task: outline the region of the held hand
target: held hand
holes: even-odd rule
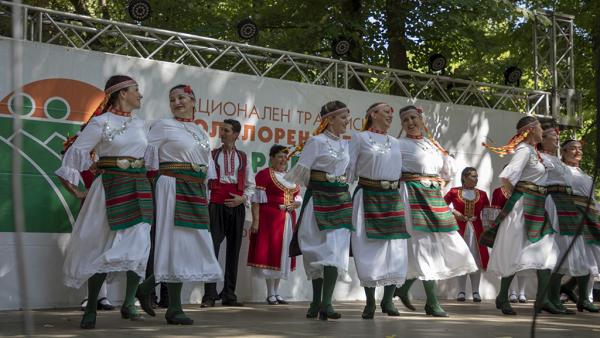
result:
[[[245,203],[246,198],[242,195],[238,195],[231,193],[230,192],[230,196],[233,197],[229,199],[225,199],[224,204],[228,207],[236,207],[240,205],[241,204]]]
[[[87,190],[83,190],[83,191],[76,189],[73,191],[73,195],[77,198],[82,200],[86,198],[87,194]]]
[[[259,226],[258,222],[252,222],[251,228],[250,229],[251,233],[257,233],[258,231]]]
[[[301,202],[295,201],[295,203],[294,201],[292,205],[293,209],[295,209],[300,208],[302,204]]]

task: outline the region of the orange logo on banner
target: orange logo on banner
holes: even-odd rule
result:
[[[55,78],[35,81],[25,85],[22,92],[23,102],[22,116],[46,119],[80,122],[85,122],[104,98],[104,92],[96,87],[87,83],[76,80],[61,78]],[[11,92],[0,101],[0,114],[15,114],[16,108],[14,92]]]

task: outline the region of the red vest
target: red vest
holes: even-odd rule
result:
[[[231,198],[230,193],[239,195],[243,195],[246,179],[247,155],[243,152],[236,149],[235,150],[239,160],[239,166],[237,172],[237,184],[220,183],[220,167],[218,163],[218,158],[223,150],[221,147],[211,151],[217,175],[217,179],[213,179],[209,182],[211,191],[210,198],[210,202],[213,203],[223,204],[225,199]]]

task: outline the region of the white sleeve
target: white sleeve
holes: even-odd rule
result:
[[[165,142],[164,124],[159,120],[154,123],[150,128],[148,135],[148,145],[144,157],[145,162],[147,169],[152,170],[158,170],[160,161],[158,151],[159,153],[160,146]]]
[[[523,171],[529,160],[531,155],[530,148],[526,147],[519,147],[514,154],[511,159],[507,166],[503,169],[499,176],[500,178],[504,178],[510,181],[510,182],[514,187],[520,179]]]
[[[72,145],[63,156],[61,167],[54,171],[56,175],[64,179],[74,185],[78,185],[81,179],[80,172],[88,169],[93,163],[90,153],[102,139],[102,133],[103,127],[99,118],[95,116],[79,135]]]
[[[255,180],[255,178],[252,172],[251,164],[248,162],[246,165],[246,182],[244,191],[243,195],[246,196],[246,201],[249,203],[251,200],[253,193],[254,195],[256,185]]]
[[[310,172],[313,165],[319,153],[319,146],[318,142],[314,138],[310,138],[306,143],[300,155],[300,158],[292,170],[285,175],[286,180],[300,185],[307,186],[310,179]]]
[[[356,168],[361,145],[360,139],[360,135],[358,133],[354,133],[350,142],[349,143],[349,154],[350,160],[347,169],[346,173],[347,181],[350,184],[354,182],[356,178]]]
[[[455,174],[456,174],[456,170],[455,161],[453,157],[449,155],[443,155],[443,165],[440,172],[440,176],[443,180],[448,181],[452,180],[453,179]]]
[[[260,203],[258,204],[267,203],[268,201],[266,191],[262,189],[257,189],[259,188],[255,189],[251,202],[254,203]]]

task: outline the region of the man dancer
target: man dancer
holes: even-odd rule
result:
[[[206,283],[201,307],[214,307],[216,299],[221,299],[223,306],[243,306],[243,303],[239,302],[235,293],[240,247],[241,247],[246,205],[254,193],[255,183],[246,154],[235,147],[235,143],[241,131],[241,125],[237,120],[225,119],[219,129],[222,146],[212,150],[212,157],[215,165],[216,179],[209,180],[210,198],[209,208],[210,228],[216,256],[219,256],[220,245],[225,237],[227,241],[225,274],[223,290],[217,295],[216,283]]]

